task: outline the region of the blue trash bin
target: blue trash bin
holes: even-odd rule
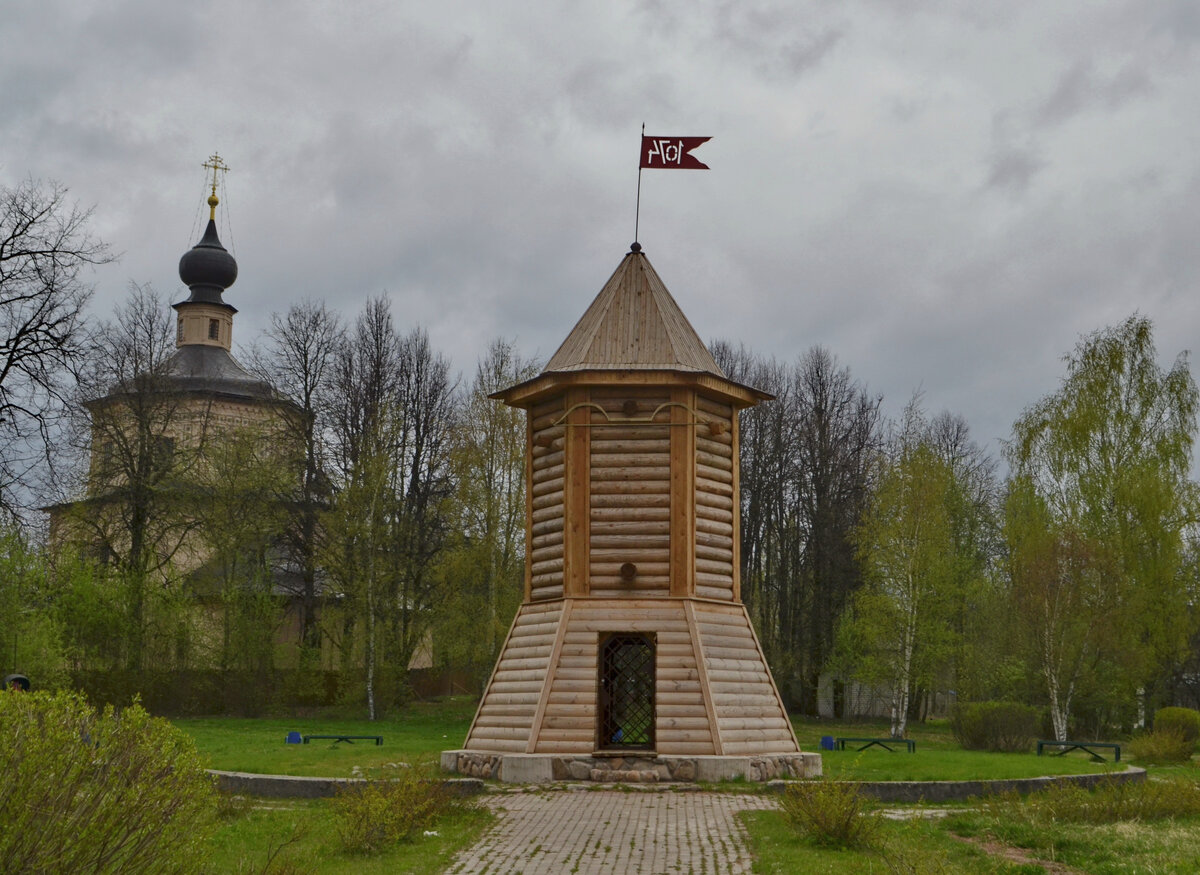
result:
[[[287,734],[286,741],[287,744],[301,744],[302,740],[300,732],[296,731],[292,731]]]
[[[821,738],[820,742],[820,746],[822,750],[832,751],[835,749],[835,745],[833,736],[826,735]]]

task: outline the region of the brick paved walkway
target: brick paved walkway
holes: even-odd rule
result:
[[[694,792],[658,792],[603,790],[562,790],[543,792],[508,793],[489,797],[484,802],[500,816],[497,825],[475,846],[460,854],[448,871],[452,873],[485,873],[489,875],[550,873],[670,875],[749,873],[751,866],[742,828],[734,816],[737,811],[774,808],[776,804],[770,797]]]

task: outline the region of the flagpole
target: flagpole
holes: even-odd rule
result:
[[[642,138],[639,142],[639,163],[637,187],[637,194],[635,210],[635,228],[634,243],[638,243],[638,236],[640,221],[640,188],[642,172],[641,145],[644,140],[645,125],[643,121],[641,128],[641,134]]]

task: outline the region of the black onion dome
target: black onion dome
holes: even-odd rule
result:
[[[238,270],[236,260],[221,244],[214,221],[210,219],[202,240],[180,258],[179,273],[181,279],[191,290],[190,302],[223,304],[222,292],[236,281]]]

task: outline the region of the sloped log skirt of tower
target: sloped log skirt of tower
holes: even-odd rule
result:
[[[516,617],[463,749],[443,753],[443,766],[451,771],[517,781],[581,779],[604,780],[715,780],[740,776],[759,781],[775,777],[809,777],[820,774],[820,756],[801,753],[743,605],[695,599],[608,599],[591,597],[525,604]],[[613,631],[651,634],[655,642],[655,703],[653,751],[608,751],[596,736],[599,683],[598,651],[602,636]]]

